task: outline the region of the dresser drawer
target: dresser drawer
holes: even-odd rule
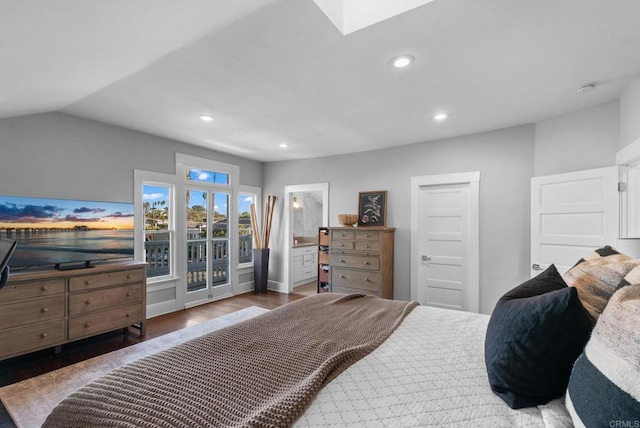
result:
[[[332,284],[342,286],[367,289],[380,292],[382,283],[380,271],[372,271],[360,270],[346,269],[335,267],[332,272]]]
[[[105,289],[74,294],[69,295],[69,315],[72,316],[99,310],[141,302],[143,298],[143,285],[141,284],[133,284],[126,286]]]
[[[143,270],[137,269],[98,274],[73,277],[69,279],[69,291],[72,292],[89,290],[114,285],[118,285],[126,283],[142,282],[144,275]]]
[[[0,358],[22,353],[33,350],[45,348],[57,345],[65,341],[65,320],[57,320],[44,323],[33,324],[23,327],[0,331]]]
[[[378,291],[348,287],[332,285],[332,292],[337,293],[353,294],[353,293],[369,295],[380,297],[380,292]]]
[[[353,230],[343,229],[345,230],[339,229],[341,230],[332,230],[331,232],[331,236],[332,240],[351,240],[355,239],[355,231]]]
[[[58,294],[63,294],[65,291],[65,278],[59,278],[57,279],[51,279],[47,280],[10,283],[0,290],[0,302],[3,303],[13,300],[33,298],[50,296]]]
[[[379,270],[380,263],[378,257],[363,256],[342,254],[333,254],[331,257],[331,265],[341,267],[346,267],[360,269],[375,270]]]
[[[349,240],[335,240],[337,241],[333,241],[331,247],[332,251],[347,250],[353,250],[355,247],[355,243],[353,240],[347,241]]]
[[[127,327],[138,322],[143,321],[142,308],[140,304],[136,304],[119,308],[74,317],[69,319],[69,339],[71,340],[113,330],[120,328]]]
[[[65,299],[63,295],[60,296],[18,302],[4,305],[0,305],[0,328],[7,328],[27,324],[47,321],[65,317]]]
[[[362,230],[364,231],[355,231],[355,239],[359,241],[363,240],[372,241],[379,241],[380,239],[380,232],[378,231],[368,231]]]
[[[379,254],[380,250],[380,242],[378,241],[356,241],[355,244],[355,249],[362,252],[366,253],[375,254]]]

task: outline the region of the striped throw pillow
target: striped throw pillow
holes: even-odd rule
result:
[[[566,406],[576,427],[634,427],[640,425],[640,285],[636,284],[624,287],[616,292],[599,318],[583,353],[575,363],[570,378],[566,398]]]
[[[568,285],[576,288],[581,302],[592,318],[595,322],[606,306],[613,293],[624,285],[623,280],[633,269],[640,265],[640,259],[629,260],[618,263],[613,262],[603,263],[607,257],[588,261],[578,264],[567,271],[562,277]]]

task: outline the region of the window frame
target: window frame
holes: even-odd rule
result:
[[[134,179],[135,189],[134,193],[135,207],[134,212],[135,220],[135,224],[141,226],[136,228],[134,239],[134,259],[141,261],[146,262],[146,257],[145,242],[147,233],[168,233],[170,242],[169,247],[169,273],[165,275],[147,277],[147,283],[151,284],[175,280],[178,277],[176,271],[176,240],[177,234],[176,229],[175,200],[176,190],[175,175],[165,174],[139,170],[134,170]],[[168,212],[168,221],[166,230],[158,231],[149,231],[145,229],[144,204],[144,192],[143,190],[146,185],[162,187],[166,187],[169,189]]]

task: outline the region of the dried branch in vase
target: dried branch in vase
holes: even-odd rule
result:
[[[276,196],[269,195],[265,204],[262,227],[259,225],[256,211],[255,204],[250,204],[250,215],[251,225],[253,232],[252,234],[253,238],[253,247],[256,249],[266,249],[268,247],[276,202]]]

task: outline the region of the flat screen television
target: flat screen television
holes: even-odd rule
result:
[[[123,203],[11,196],[0,196],[0,238],[17,240],[17,246],[9,262],[9,266],[13,272],[37,266],[49,266],[61,269],[77,267],[90,267],[92,263],[118,258],[132,258],[134,243],[134,204]]]

